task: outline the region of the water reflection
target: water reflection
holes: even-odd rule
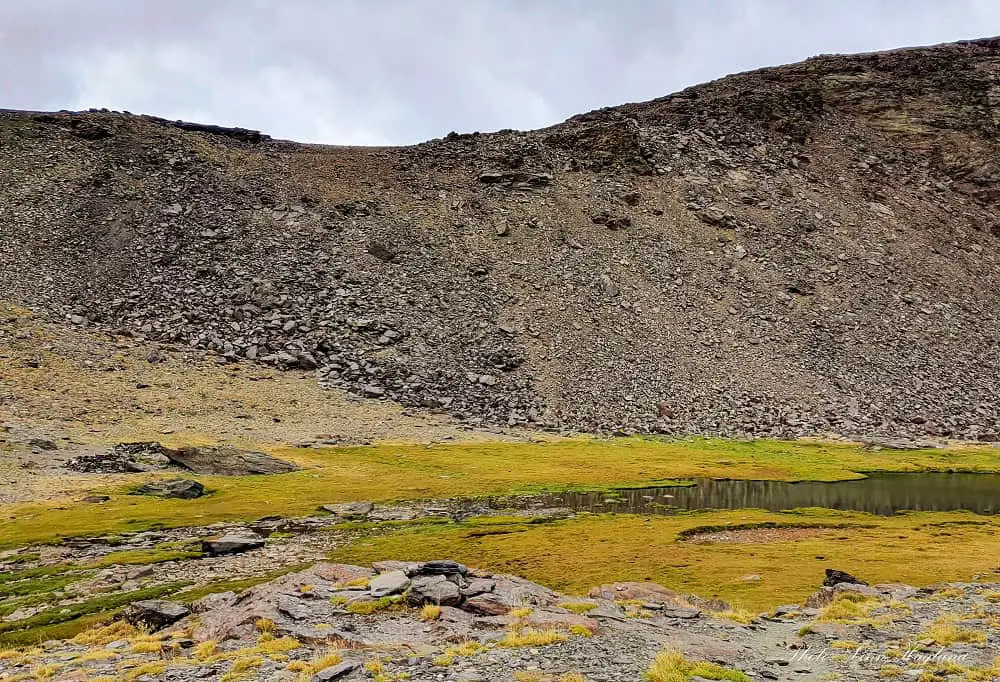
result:
[[[724,509],[757,508],[777,511],[800,507],[820,507],[888,515],[904,510],[927,511],[967,510],[981,514],[1000,513],[1000,475],[981,474],[916,473],[912,474],[875,474],[865,479],[827,483],[696,479],[696,485],[688,487],[663,487],[623,490],[612,493],[570,492],[538,496],[532,503],[543,506],[568,507],[578,511],[637,513],[669,513],[670,509]]]

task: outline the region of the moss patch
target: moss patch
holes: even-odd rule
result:
[[[816,509],[781,513],[743,510],[680,513],[674,516],[646,517],[625,515],[580,517],[543,524],[502,522],[502,534],[481,535],[482,522],[402,527],[380,535],[359,538],[335,551],[332,560],[361,564],[382,559],[421,560],[448,557],[482,568],[520,575],[569,593],[584,594],[594,585],[618,581],[651,580],[681,592],[721,598],[741,607],[761,611],[776,605],[803,600],[822,583],[825,567],[836,567],[874,582],[904,582],[917,585],[969,579],[973,574],[993,571],[1000,548],[1000,519],[961,512],[903,514],[891,517]],[[804,522],[828,527],[823,531],[806,539],[749,545],[722,543],[697,544],[680,541],[685,532],[697,527],[762,524],[801,526]],[[981,524],[950,525],[945,535],[938,524],[979,517]],[[743,580],[748,573],[762,576],[760,581]]]

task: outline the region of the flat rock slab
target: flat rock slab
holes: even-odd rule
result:
[[[228,534],[218,539],[212,540],[202,540],[202,551],[207,554],[217,556],[236,554],[264,547],[266,541],[259,536],[247,534],[238,535],[236,534]]]
[[[353,662],[344,662],[337,665],[326,668],[322,670],[313,677],[313,682],[327,682],[331,680],[339,679],[358,669],[360,664]]]
[[[229,446],[209,446],[205,447],[185,447],[177,449],[164,448],[163,452],[173,463],[199,474],[232,476],[274,474],[291,472],[299,469],[292,463],[277,459],[263,452],[244,450]]]
[[[145,600],[132,603],[124,615],[125,620],[136,626],[145,626],[153,630],[159,630],[174,623],[190,614],[190,610],[184,604],[162,600]]]
[[[355,501],[342,503],[322,505],[321,509],[339,517],[350,519],[353,518],[365,518],[374,510],[374,503],[366,501]]]
[[[142,485],[135,489],[132,494],[153,496],[166,498],[183,499],[194,499],[202,496],[205,492],[204,486],[196,481],[185,479],[174,479],[163,481],[153,481]]]

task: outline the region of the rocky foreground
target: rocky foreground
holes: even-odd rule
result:
[[[369,567],[321,563],[244,591],[212,594],[190,605],[160,600],[136,601],[116,622],[96,626],[70,641],[47,642],[32,648],[0,651],[0,680],[310,680],[545,681],[703,680],[869,680],[879,678],[970,680],[1000,679],[994,656],[1000,643],[1000,584],[956,584],[917,589],[903,585],[862,585],[835,571],[828,572],[827,584],[803,606],[789,605],[759,616],[723,611],[725,605],[682,596],[653,583],[624,583],[594,587],[588,598],[570,597],[516,577],[472,569],[452,561],[414,563],[387,561]]]

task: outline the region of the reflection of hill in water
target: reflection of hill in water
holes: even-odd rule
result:
[[[877,474],[865,479],[827,483],[696,479],[696,485],[688,487],[664,487],[624,490],[609,494],[605,492],[589,493],[570,492],[547,496],[542,501],[553,506],[564,506],[583,511],[616,511],[634,513],[666,512],[662,505],[684,509],[722,508],[726,509],[749,508],[780,510],[801,507],[820,507],[888,515],[902,510],[933,511],[967,510],[983,514],[1000,513],[1000,475],[977,474],[917,473],[913,474]],[[617,504],[609,499],[621,500]]]

